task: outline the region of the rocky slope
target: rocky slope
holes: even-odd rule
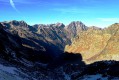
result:
[[[70,44],[71,42],[71,40],[67,37],[66,30],[63,28],[65,27],[64,24],[60,23],[47,25],[39,24],[40,25],[35,25],[31,26],[26,23],[27,22],[22,21],[18,21],[12,20],[14,21],[6,22],[2,22],[2,23],[5,27],[6,31],[10,32],[12,34],[18,35],[22,40],[23,43],[21,44],[25,47],[33,49],[38,51],[41,50],[45,51],[50,52],[49,55],[50,56],[54,56],[52,55],[56,56],[60,55],[61,52],[63,52],[66,44]]]
[[[43,37],[49,42],[57,46],[58,46],[58,47],[60,50],[64,50],[64,48],[66,44],[70,44],[71,43],[70,38],[66,37],[69,35],[67,35],[67,31],[63,28],[66,26],[62,23],[56,23],[56,24],[42,25],[43,24],[39,25],[35,25],[32,27],[35,27],[36,31],[37,29],[36,33],[39,34]]]
[[[54,60],[55,61],[50,62],[48,61],[52,61],[51,60],[50,56],[46,56],[52,52],[46,51],[41,46],[41,49],[35,49],[30,47],[24,46],[24,39],[18,34],[11,33],[4,25],[0,23],[0,43],[1,41],[0,48],[0,80],[68,80],[66,79],[70,80],[71,78],[69,74],[65,73],[63,66],[64,65],[67,63],[74,62],[76,61],[78,63],[76,64],[81,63],[83,65],[85,64],[81,61],[81,57],[79,54],[79,56],[72,54],[64,53],[60,53],[62,54],[59,58]],[[71,71],[68,71],[72,73],[73,70],[71,69]],[[70,68],[70,66],[74,67],[71,65],[69,65]],[[28,44],[28,45],[32,43],[32,42]],[[27,39],[26,35],[25,38]],[[80,70],[75,70],[78,71]]]
[[[2,22],[2,25],[4,25],[4,29],[11,34],[16,35],[18,35],[21,39],[22,44],[21,45],[27,48],[34,49],[32,50],[41,51],[50,52],[46,55],[51,57],[54,58],[57,56],[61,55],[60,52],[61,54],[64,50],[68,52],[79,53],[83,56],[83,60],[90,63],[91,62],[102,60],[118,60],[118,45],[115,44],[118,44],[118,23],[114,24],[107,28],[103,29],[99,28],[94,26],[90,27],[85,26],[82,22],[76,21],[71,22],[70,24],[66,26],[62,23],[51,24],[47,25],[42,24],[38,24],[31,26],[26,23],[27,22],[22,21],[18,21],[12,20],[14,21],[6,22]]]
[[[106,61],[96,62],[92,64],[87,65],[84,61],[88,62],[88,63],[101,60],[118,60],[118,40],[119,24],[114,24],[107,28],[103,29],[98,28],[93,26],[94,27],[86,27],[83,23],[79,22],[72,22],[72,27],[71,25],[67,28],[61,23],[46,25],[40,24],[31,26],[26,23],[23,21],[12,21],[8,22],[1,22],[0,25],[0,80],[77,80],[104,79],[106,80],[111,79],[119,79],[118,75],[119,71],[118,69],[119,65],[117,61]],[[65,47],[65,50],[69,52],[63,52],[64,48],[66,44],[70,44]],[[76,33],[72,33],[72,32],[74,32],[77,31]],[[74,25],[74,29],[72,29],[73,27]]]
[[[119,45],[118,47],[119,41],[118,43],[119,36],[118,38],[119,32],[119,24],[117,23],[116,23],[112,25],[107,28],[103,29],[93,29],[95,28],[91,29],[91,28],[86,31],[84,31],[78,34],[78,35],[73,41],[71,45],[67,45],[65,49],[65,51],[70,52],[77,53],[81,53],[82,56],[84,61],[86,61],[88,63],[97,61],[106,60],[119,60],[118,56],[119,57],[118,53],[119,51]]]

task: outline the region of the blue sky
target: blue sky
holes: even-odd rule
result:
[[[13,2],[14,3],[10,3],[10,0],[0,0],[0,21],[18,20],[23,20],[27,22],[27,23],[31,25],[36,24],[42,24],[40,23],[47,24],[61,22],[65,24],[66,25],[70,23],[72,21],[81,21],[88,26],[95,26],[102,27],[106,27],[114,23],[118,23],[119,21],[119,0],[12,0]]]

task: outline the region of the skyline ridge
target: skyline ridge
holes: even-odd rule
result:
[[[86,22],[84,23],[89,26],[93,25],[101,27],[105,27],[111,24],[119,22],[119,15],[118,17],[119,12],[117,9],[119,8],[119,4],[118,6],[119,1],[117,0],[67,0],[56,0],[58,1],[50,0],[44,0],[46,1],[38,0],[16,0],[18,1],[12,0],[13,3],[11,4],[9,0],[0,0],[0,5],[1,3],[0,11],[1,15],[0,21],[11,20],[13,19],[18,20],[23,20],[32,25],[32,24],[39,23],[39,22],[44,24],[49,23],[47,24],[51,23],[62,22],[65,24],[67,24],[71,22],[72,21],[77,20],[75,21],[81,20],[82,22]],[[18,11],[15,10],[15,8],[17,9]],[[14,9],[13,6],[14,4],[14,8],[15,7]]]
[[[108,25],[109,26],[103,27],[98,26],[94,25],[91,25],[89,26],[85,24],[86,23],[79,20],[78,21],[76,20],[77,21],[72,21],[67,24],[63,23],[64,22],[60,22],[48,23],[38,23],[30,24],[27,22],[23,20],[10,20],[8,21],[0,21],[0,23],[5,22],[9,22],[7,23],[14,21],[21,22],[22,21],[31,26],[36,25],[40,25],[41,24],[46,25],[50,25],[60,23],[65,24],[63,25],[68,26],[70,23],[75,22],[79,22],[83,24],[88,27],[94,27],[103,28],[101,29],[106,28],[107,28],[112,25],[115,24],[119,23],[117,22],[113,23]]]

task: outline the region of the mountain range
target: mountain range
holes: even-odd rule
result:
[[[0,80],[82,80],[95,78],[96,79],[107,79],[107,80],[111,78],[116,80],[119,76],[115,73],[119,73],[118,67],[119,55],[118,56],[119,48],[119,36],[118,38],[119,32],[119,24],[117,23],[113,24],[110,26],[104,29],[93,26],[89,27],[79,21],[74,21],[70,23],[70,24],[66,26],[62,23],[50,24],[45,25],[45,24],[28,25],[26,22],[13,20],[14,21],[8,21],[0,22],[0,74]]]

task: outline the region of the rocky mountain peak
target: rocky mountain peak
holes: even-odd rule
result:
[[[20,21],[12,20],[14,21],[10,21],[9,23],[14,26],[27,28],[28,26],[28,24],[24,21]]]
[[[66,28],[71,35],[71,37],[75,37],[79,32],[84,31],[88,29],[89,28],[82,23],[83,22],[78,21],[74,21],[70,23]]]
[[[55,26],[60,28],[64,28],[66,26],[62,23],[56,23]]]
[[[72,22],[67,26],[70,28],[79,28],[81,30],[87,30],[87,28],[82,22],[78,21],[74,21]]]

